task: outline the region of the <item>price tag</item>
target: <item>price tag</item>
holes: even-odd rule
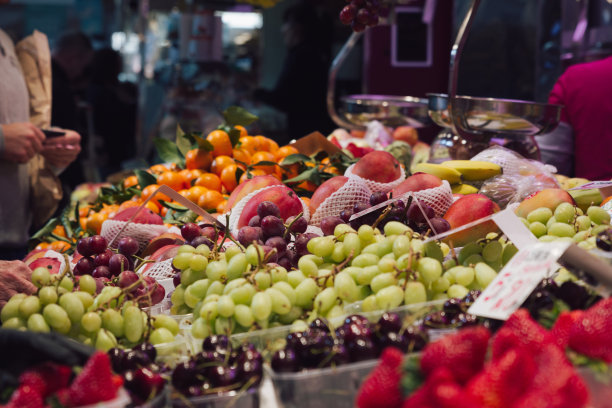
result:
[[[604,199],[612,195],[612,181],[593,181],[577,187],[572,188],[571,190],[597,189],[599,189],[601,194]]]
[[[570,245],[566,242],[545,243],[539,242],[520,250],[504,267],[497,276],[481,294],[469,309],[468,313],[484,317],[502,320],[506,320],[525,300],[532,292],[541,280],[559,268],[557,261],[563,255]]]

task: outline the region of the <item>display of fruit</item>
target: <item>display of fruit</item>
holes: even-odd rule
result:
[[[13,408],[53,406],[59,404],[64,407],[79,407],[111,401],[118,397],[118,393],[123,383],[122,377],[113,374],[109,358],[105,353],[97,352],[92,355],[79,373],[75,375],[72,367],[46,362],[24,372],[19,376],[19,384],[10,397],[9,402],[2,407]]]
[[[450,229],[454,229],[488,216],[500,211],[500,207],[494,202],[486,196],[479,194],[470,194],[460,198],[454,202],[446,212],[443,218],[450,224]],[[500,231],[495,221],[489,220],[462,231],[450,235],[445,238],[445,241],[451,243],[456,247],[460,247],[484,237],[486,234]]]
[[[579,208],[567,202],[562,202],[553,208],[545,207],[535,208],[520,219],[531,232],[542,242],[565,241],[575,243],[580,247],[587,250],[595,248],[598,244],[605,247],[603,235],[598,240],[598,234],[607,232],[610,225],[610,214],[602,208],[597,206],[591,206],[584,212]]]
[[[233,348],[228,337],[223,335],[214,335],[204,339],[202,343],[202,351],[189,359],[176,365],[171,373],[171,383],[174,389],[184,397],[190,398],[211,395],[222,395],[234,391],[245,391],[258,388],[263,378],[263,358],[253,345],[246,343]]]

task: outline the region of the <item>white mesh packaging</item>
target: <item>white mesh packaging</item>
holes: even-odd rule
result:
[[[166,279],[173,278],[175,274],[175,272],[172,267],[172,262],[173,258],[162,261],[156,262],[146,269],[143,273],[144,276],[148,276],[152,277],[158,281]]]
[[[405,172],[402,166],[400,166],[401,171],[401,175],[395,180],[391,182],[387,183],[382,183],[363,178],[357,175],[353,174],[352,170],[354,169],[355,163],[349,167],[345,170],[344,176],[361,182],[369,188],[372,193],[380,191],[388,192],[398,186],[401,182],[405,180],[406,176]]]
[[[129,236],[136,239],[139,244],[139,250],[143,250],[150,241],[156,237],[168,231],[167,227],[163,225],[151,224],[129,223],[120,236],[115,239],[111,247],[115,249],[117,248],[118,240],[122,237]],[[127,223],[127,221],[107,220],[102,223],[101,235],[110,243]]]
[[[476,161],[485,161],[497,164],[503,168],[503,174],[508,175],[519,174],[521,163],[525,159],[517,153],[501,146],[493,146],[482,151],[470,159]]]
[[[243,210],[249,200],[259,193],[266,190],[272,188],[280,186],[278,185],[274,185],[272,186],[268,186],[254,191],[244,197],[235,205],[230,209],[229,226],[230,232],[234,235],[238,233],[237,225]],[[307,206],[302,199],[300,201],[303,208],[303,217],[308,221],[310,217],[309,211]],[[225,224],[225,213],[219,217],[219,221]]]
[[[432,208],[435,212],[436,216],[443,216],[454,201],[453,194],[449,183],[445,179],[440,186],[428,189],[413,192],[414,198],[419,200]]]
[[[310,222],[312,225],[319,226],[322,219],[328,216],[338,216],[342,210],[352,207],[355,203],[368,202],[372,192],[366,183],[362,182],[363,178],[350,178],[347,182],[323,201],[312,216]]]

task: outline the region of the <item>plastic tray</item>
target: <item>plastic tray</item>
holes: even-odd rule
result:
[[[160,394],[153,399],[141,405],[137,406],[137,408],[164,408],[169,406],[170,402],[170,386],[166,385]]]
[[[332,368],[317,369],[293,373],[275,373],[270,367],[266,366],[266,372],[271,378],[277,398],[281,406],[287,408],[320,408],[324,407],[343,408],[351,408],[355,406],[355,400],[362,382],[378,363],[377,359],[348,364]]]
[[[586,384],[590,394],[590,402],[588,406],[590,408],[611,408],[612,406],[611,396],[612,384],[612,365],[609,365],[607,373],[597,373],[590,369],[582,367],[577,369],[578,374],[582,377]]]
[[[80,408],[123,408],[129,405],[131,401],[131,399],[129,395],[126,390],[122,386],[119,390],[116,398],[112,400],[100,402],[79,407]]]
[[[260,405],[260,401],[259,390],[248,390],[250,391],[240,392],[233,391],[224,395],[214,395],[191,398],[172,398],[172,407],[189,408],[258,408]]]
[[[403,319],[409,316],[414,318],[416,320],[422,319],[427,314],[433,311],[441,310],[446,300],[437,300],[420,303],[405,305],[396,308],[385,310],[379,310],[364,312],[361,309],[362,302],[357,302],[346,305],[344,309],[347,315],[356,314],[362,315],[372,321],[377,321],[380,317],[380,316],[386,312],[397,313]]]
[[[158,344],[154,346],[157,352],[157,360],[173,366],[179,362],[186,360],[190,356],[191,352],[188,341],[185,337],[179,334],[175,338],[175,340],[171,342]]]

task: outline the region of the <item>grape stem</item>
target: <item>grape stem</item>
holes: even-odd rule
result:
[[[372,228],[377,228],[378,224],[382,221],[391,210],[391,205],[388,205],[383,211],[380,215],[372,225]]]
[[[301,212],[287,225],[285,231],[283,235],[283,239],[286,239],[288,234],[290,234],[291,227],[293,226],[293,225],[298,219],[303,217],[303,212]]]

